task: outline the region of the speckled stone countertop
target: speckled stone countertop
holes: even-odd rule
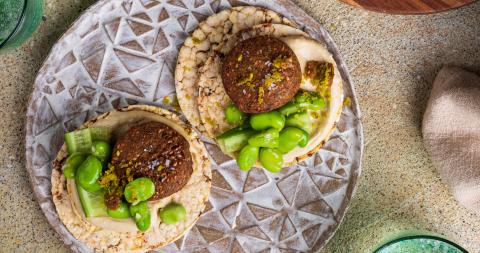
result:
[[[363,113],[363,121],[366,140],[362,174],[358,189],[340,229],[322,252],[370,252],[386,239],[413,231],[426,231],[443,235],[461,245],[471,252],[480,252],[480,217],[470,213],[453,199],[445,186],[440,180],[422,144],[421,131],[421,120],[433,79],[443,64],[462,66],[480,73],[480,1],[460,9],[428,16],[399,16],[374,13],[356,9],[333,0],[295,0],[299,5],[320,22],[331,32],[351,71]],[[0,56],[0,252],[66,252],[57,234],[51,229],[33,196],[25,166],[24,138],[25,112],[35,74],[53,44],[82,10],[95,1],[89,0],[46,0],[45,20],[32,38],[20,48]]]

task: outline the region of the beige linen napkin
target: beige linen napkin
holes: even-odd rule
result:
[[[450,187],[455,198],[468,209],[480,214],[480,77],[472,73],[456,67],[444,67],[438,74],[434,82],[431,94],[423,120],[423,136],[425,145],[435,166],[443,179]]]

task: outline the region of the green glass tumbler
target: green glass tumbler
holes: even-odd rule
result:
[[[38,26],[42,18],[43,12],[43,0],[0,0],[0,53],[10,49],[18,47],[29,38]]]
[[[428,235],[413,235],[401,237],[391,241],[377,249],[374,253],[437,253],[467,253],[467,251],[458,245],[441,237]]]

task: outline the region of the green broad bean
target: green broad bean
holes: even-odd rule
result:
[[[110,217],[120,219],[130,218],[130,212],[128,204],[126,202],[122,201],[117,209],[107,209],[107,213]]]
[[[240,126],[230,130],[217,137],[217,142],[220,147],[222,151],[228,154],[232,153],[241,149],[248,143],[248,139],[257,131],[252,130],[249,126]]]
[[[111,147],[109,143],[104,141],[94,141],[92,147],[92,155],[93,155],[102,161],[107,161],[111,154]]]
[[[314,111],[320,110],[325,108],[326,106],[325,100],[321,97],[319,97],[317,98],[312,100],[310,104],[307,107],[307,109],[312,110],[316,110]]]
[[[323,109],[326,106],[325,101],[321,95],[317,94],[319,93],[303,91],[305,92],[301,92],[297,93],[294,99],[294,103],[298,105],[300,109],[304,109],[315,110],[315,111]]]
[[[279,130],[280,130],[284,127],[285,123],[285,117],[280,112],[276,111],[271,111],[269,112],[261,113],[252,115],[250,119],[250,124],[253,129],[258,130],[264,130],[270,128],[275,128]]]
[[[77,168],[81,165],[87,156],[82,154],[73,154],[68,157],[64,165],[63,169],[63,173],[66,178],[70,179],[74,179]]]
[[[171,202],[167,205],[159,210],[159,215],[162,221],[163,222],[167,224],[174,224],[180,221],[182,221],[186,219],[186,210],[184,206],[180,204]]]
[[[261,148],[260,153],[260,161],[263,167],[269,171],[273,173],[277,173],[281,171],[282,170],[283,160],[283,156],[282,154],[279,150],[270,148]]]
[[[298,145],[302,147],[305,147],[308,142],[309,137],[308,133],[301,129],[294,127],[286,127],[280,132],[279,137],[279,145],[278,149],[281,153],[285,154],[289,152],[293,149]]]
[[[299,146],[303,148],[306,147],[310,139],[310,138],[309,134],[305,131],[301,129],[300,129],[303,133],[303,138],[298,143]]]
[[[293,102],[289,102],[278,109],[278,111],[282,114],[286,116],[288,116],[294,113],[295,113],[300,110],[300,106],[297,104]]]
[[[298,104],[305,103],[307,103],[308,102],[310,98],[310,94],[314,94],[307,91],[301,91],[296,93],[294,98],[294,102]]]
[[[135,222],[138,229],[143,232],[147,231],[150,226],[151,222],[151,215],[150,210],[147,204],[147,202],[143,201],[133,205],[131,205],[129,209],[131,217],[133,218]]]
[[[125,187],[124,192],[124,196],[127,202],[128,202],[134,205],[142,201],[146,201],[147,200],[154,195],[155,191],[155,186],[153,182],[150,178],[145,177],[141,177],[134,180],[128,183]]]
[[[313,120],[309,113],[307,112],[299,112],[301,113],[296,113],[287,117],[285,125],[288,126],[300,128],[310,134],[312,133],[313,129]]]
[[[259,153],[259,147],[250,145],[246,145],[246,146],[242,148],[236,160],[238,165],[241,170],[248,170],[253,167],[258,159]]]
[[[263,147],[275,148],[279,146],[279,132],[276,128],[271,128],[254,135],[248,140],[248,144],[252,146]]]
[[[234,104],[231,104],[227,106],[224,111],[225,117],[227,121],[228,122],[232,124],[236,124],[240,123],[246,118],[246,114],[240,111]]]
[[[75,179],[77,184],[78,184],[84,189],[89,192],[94,192],[99,190],[103,187],[97,182],[101,175],[102,171],[102,164],[94,155],[89,155],[77,169]]]

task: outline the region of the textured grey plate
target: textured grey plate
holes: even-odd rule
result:
[[[101,0],[86,11],[55,45],[38,74],[28,108],[26,146],[27,167],[35,194],[49,222],[60,235],[69,248],[77,252],[90,252],[88,248],[71,236],[57,216],[50,192],[51,163],[63,142],[63,134],[78,127],[83,122],[104,112],[130,104],[143,103],[158,105],[173,109],[174,91],[173,70],[179,48],[188,34],[207,16],[233,5],[250,5],[263,6],[276,11],[295,22],[315,39],[325,42],[337,62],[343,79],[345,96],[350,97],[352,106],[345,107],[334,134],[321,150],[308,159],[296,166],[284,169],[281,173],[272,174],[260,169],[253,169],[248,172],[238,170],[233,161],[229,161],[212,145],[206,144],[214,160],[212,193],[207,210],[192,230],[179,240],[160,250],[170,252],[181,250],[188,252],[307,252],[319,250],[332,236],[342,220],[355,189],[360,172],[360,165],[363,149],[363,136],[358,105],[349,73],[332,39],[323,27],[288,0],[265,1],[207,0],[170,0],[166,1],[136,0],[115,1],[111,0]]]

